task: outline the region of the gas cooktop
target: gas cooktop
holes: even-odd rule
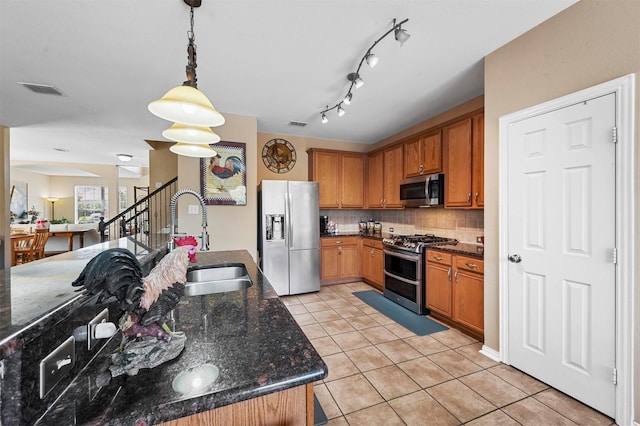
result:
[[[391,248],[418,253],[422,252],[427,247],[439,244],[457,244],[459,240],[445,237],[439,237],[433,234],[416,234],[414,235],[395,235],[383,239],[383,243],[387,248]]]

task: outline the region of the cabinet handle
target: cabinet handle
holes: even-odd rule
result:
[[[465,265],[470,268],[473,269],[477,269],[478,267],[478,265],[474,263],[465,262]]]
[[[447,276],[448,274],[448,281],[451,281],[451,268],[449,268],[448,271]]]
[[[477,191],[475,194],[475,201],[477,205],[478,202],[479,194]]]
[[[468,202],[471,203],[471,196],[472,196],[471,192],[469,193],[468,194]]]
[[[380,206],[383,206],[384,204],[383,205],[384,201],[382,198],[380,201]]]
[[[342,244],[342,241],[341,240],[337,240],[336,243],[337,244]]]
[[[342,253],[342,247],[338,247],[338,254],[341,255]]]
[[[383,199],[383,206],[386,206],[386,199],[387,198]]]
[[[422,163],[419,167],[419,172],[421,176],[423,173],[423,166]]]
[[[458,283],[458,272],[459,272],[457,269],[454,275],[455,282]]]
[[[434,259],[439,261],[443,259],[442,256],[438,255],[434,255]]]
[[[374,257],[374,252],[375,254],[374,249],[371,249],[370,255],[372,256],[370,257]]]

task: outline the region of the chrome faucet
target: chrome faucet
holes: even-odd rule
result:
[[[207,213],[205,203],[203,197],[196,191],[189,189],[183,189],[176,192],[172,197],[170,201],[170,238],[168,242],[168,247],[169,251],[173,250],[175,246],[174,238],[178,235],[175,228],[176,210],[177,201],[180,196],[187,194],[191,194],[197,198],[200,203],[202,212],[202,233],[196,237],[201,238],[201,250],[205,251],[209,250],[209,244],[207,230]]]

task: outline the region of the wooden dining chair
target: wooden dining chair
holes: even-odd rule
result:
[[[49,229],[37,229],[34,235],[33,239],[24,241],[24,244],[14,248],[15,252],[16,262],[17,264],[30,262],[35,260],[44,258],[44,248],[48,239],[49,233]]]

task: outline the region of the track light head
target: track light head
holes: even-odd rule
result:
[[[395,28],[395,39],[400,43],[401,47],[410,37],[410,36],[405,29],[404,31],[401,27],[401,24],[398,24]],[[394,20],[394,26],[395,24],[395,18]]]
[[[347,105],[350,105],[352,100],[352,94],[350,91],[345,98],[344,97],[343,103]]]
[[[364,85],[364,82],[360,76],[358,72],[353,72],[347,75],[347,79],[353,83],[355,85],[356,89],[358,89]]]
[[[379,61],[379,57],[374,54],[370,52],[365,56],[365,60],[369,66],[369,67],[373,69],[376,66]]]
[[[321,115],[321,120],[322,124],[326,124],[328,122],[328,118],[327,118],[325,113],[323,112]]]
[[[340,117],[344,116],[345,112],[346,111],[342,108],[341,104],[339,107],[338,105],[337,112],[338,116]]]

